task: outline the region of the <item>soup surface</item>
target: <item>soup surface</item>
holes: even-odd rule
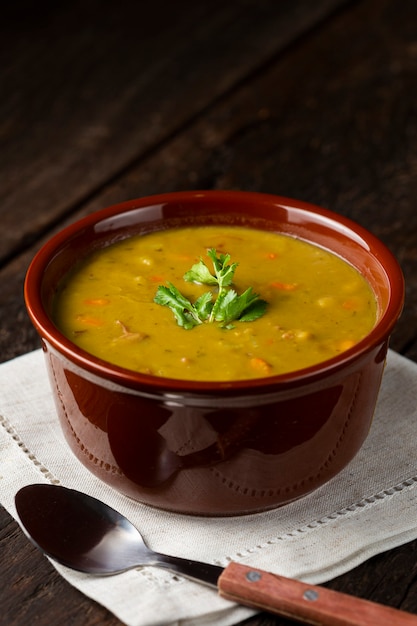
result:
[[[54,320],[59,329],[76,344],[88,352],[119,366],[144,373],[170,378],[211,381],[224,381],[276,375],[307,367],[330,358],[349,348],[370,332],[376,322],[377,304],[371,287],[355,268],[335,255],[319,247],[286,235],[243,227],[203,226],[173,229],[132,237],[95,252],[76,267],[61,285],[54,303]],[[192,302],[208,290],[216,288],[184,281],[184,275],[201,257],[211,271],[213,267],[206,250],[214,248],[219,254],[230,254],[232,262],[238,262],[232,287],[240,294],[250,287],[269,304],[264,315],[254,321],[235,321],[232,328],[225,328],[216,322],[199,324],[188,330],[178,325],[171,310],[154,302],[158,286],[172,283]]]

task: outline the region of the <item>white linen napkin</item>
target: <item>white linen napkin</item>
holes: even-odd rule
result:
[[[373,555],[417,538],[417,365],[390,350],[374,420],[369,436],[355,459],[334,479],[310,495],[273,511],[245,516],[221,518],[194,517],[162,511],[132,501],[101,482],[87,471],[73,455],[64,440],[56,415],[41,351],[38,350],[0,365],[0,503],[17,519],[13,496],[22,486],[35,482],[51,482],[80,490],[101,499],[127,516],[140,530],[149,546],[155,550],[225,566],[233,560],[312,583],[324,582],[356,566]],[[157,626],[180,624],[228,626],[251,616],[252,611],[221,599],[214,590],[153,567],[139,568],[113,577],[91,577],[54,564],[61,575],[83,593],[105,606],[128,626]]]

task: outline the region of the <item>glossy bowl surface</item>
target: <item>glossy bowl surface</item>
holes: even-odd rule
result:
[[[167,510],[200,515],[228,515],[252,513],[279,506],[307,494],[327,482],[352,460],[369,432],[381,381],[390,334],[401,312],[404,296],[403,276],[397,261],[381,241],[358,225],[327,210],[303,202],[265,194],[228,191],[175,192],[133,200],[96,212],[64,229],[45,244],[30,264],[25,283],[25,298],[29,315],[41,338],[57,410],[66,439],[75,455],[91,472],[116,489],[137,500]],[[368,280],[378,300],[379,318],[375,328],[364,340],[335,358],[306,369],[275,377],[223,383],[183,381],[150,376],[119,368],[84,352],[58,331],[51,318],[51,305],[58,284],[72,266],[91,251],[132,235],[192,224],[242,225],[290,234],[331,250],[356,267]]]

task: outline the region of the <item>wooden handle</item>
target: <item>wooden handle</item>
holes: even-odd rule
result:
[[[417,616],[389,607],[321,587],[308,584],[236,563],[231,563],[223,572],[218,581],[219,592],[222,597],[248,606],[257,608],[309,624],[321,626],[417,626]]]

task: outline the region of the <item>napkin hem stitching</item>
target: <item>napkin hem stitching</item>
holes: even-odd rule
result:
[[[302,535],[312,532],[336,521],[343,517],[355,515],[359,511],[363,511],[364,508],[376,506],[404,491],[413,489],[417,484],[417,476],[412,476],[390,487],[384,489],[371,496],[367,496],[358,501],[339,510],[303,525],[298,528],[268,540],[250,548],[236,552],[234,557],[231,556],[225,557],[224,562],[236,561],[236,557],[241,559],[262,551],[283,541],[291,541]],[[219,560],[216,564],[223,564]]]
[[[28,459],[44,476],[48,480],[53,484],[60,484],[61,482],[36,456],[27,446],[16,429],[7,418],[0,414],[0,424],[8,436],[13,440]]]

